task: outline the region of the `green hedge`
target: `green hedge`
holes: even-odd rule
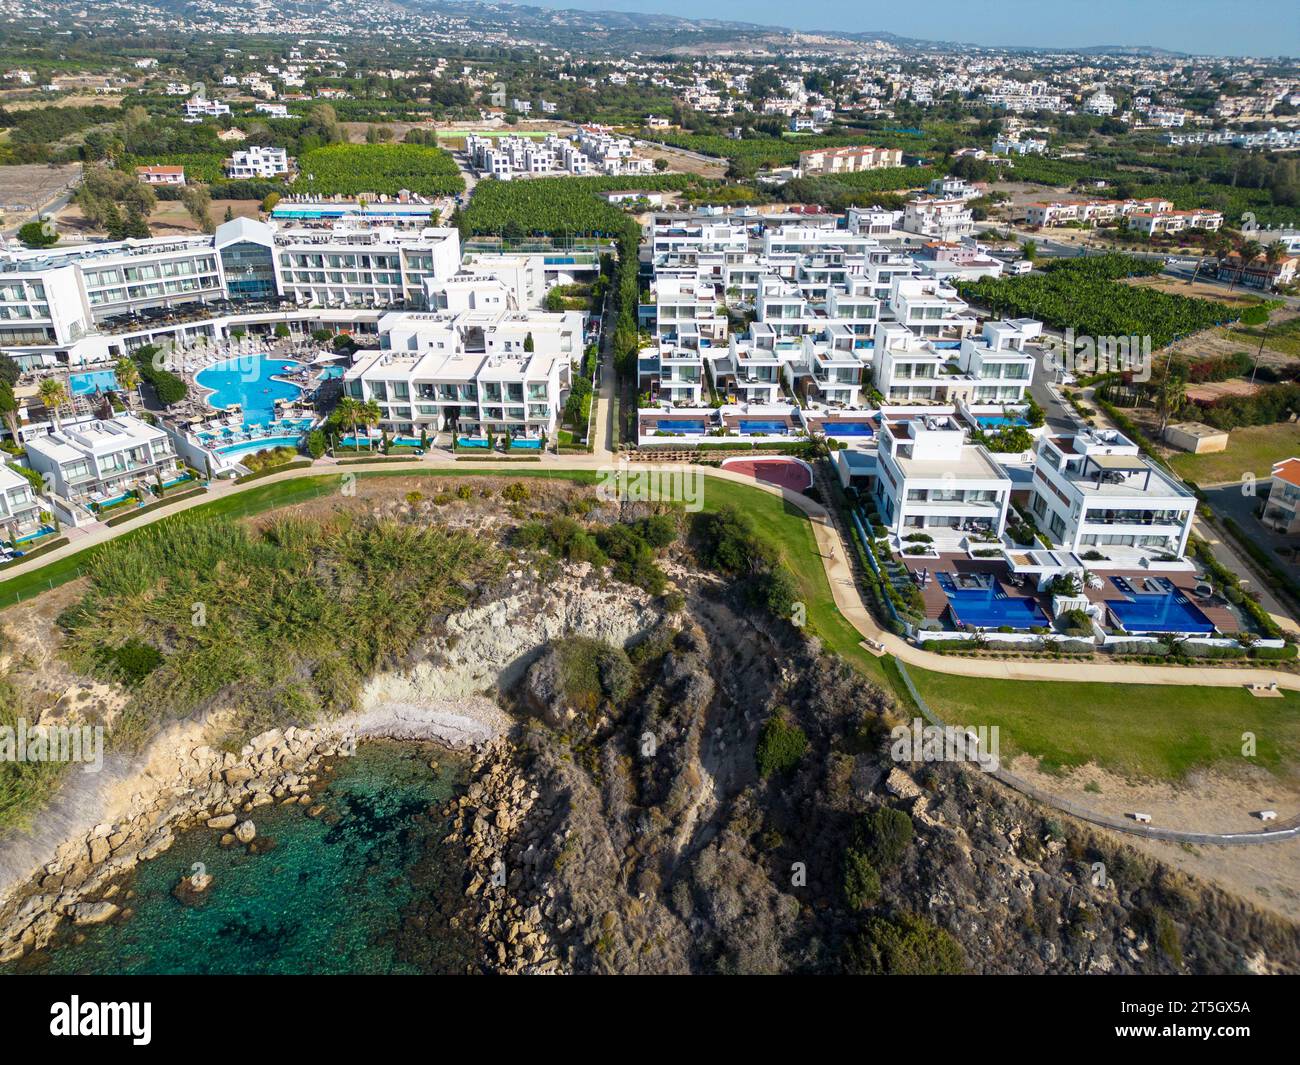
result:
[[[385,456],[377,454],[371,457],[341,459],[337,460],[337,465],[348,465],[378,463],[385,464],[393,464],[420,461],[420,456],[416,455],[402,456]]]

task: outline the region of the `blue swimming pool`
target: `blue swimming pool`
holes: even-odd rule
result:
[[[1049,626],[1048,618],[1036,601],[1030,598],[1006,596],[995,583],[986,588],[958,588],[947,573],[938,573],[937,578],[949,604],[949,610],[955,621],[971,627],[1024,629]]]
[[[339,439],[340,446],[351,448],[373,448],[377,450],[381,443],[381,437],[372,437],[345,435]]]
[[[858,436],[869,437],[874,435],[874,428],[867,422],[826,422],[825,431],[828,436]]]
[[[321,371],[320,378],[323,381],[341,378],[345,372],[345,368],[338,366],[330,366]]]
[[[523,449],[540,449],[541,445],[540,439],[533,439],[513,438],[510,445],[512,450]]]
[[[739,423],[739,429],[741,433],[746,434],[764,433],[771,434],[785,434],[789,428],[786,422],[779,420],[763,420],[741,419]]]
[[[96,371],[69,375],[69,387],[73,395],[83,395],[120,390],[114,370]]]
[[[459,447],[464,448],[479,448],[486,449],[488,446],[488,441],[484,438],[478,438],[460,437],[457,442]]]
[[[1026,419],[1016,416],[977,416],[976,421],[981,428],[989,428],[998,429],[1012,427],[1027,427],[1029,423]]]
[[[1132,598],[1121,600],[1106,600],[1106,605],[1126,631],[1132,633],[1165,633],[1170,632],[1208,634],[1216,630],[1206,615],[1181,592],[1176,589],[1154,593],[1139,592],[1126,582],[1122,585],[1113,577],[1113,583]]]
[[[209,404],[220,409],[235,404],[242,405],[244,425],[262,425],[274,419],[274,401],[296,399],[303,392],[299,385],[274,380],[274,376],[295,372],[301,369],[301,364],[291,360],[258,355],[234,358],[200,371],[196,376],[196,381],[200,386],[214,390],[206,397]]]
[[[656,431],[680,434],[703,434],[706,430],[706,424],[704,420],[672,419],[661,419],[656,422]]]
[[[258,451],[287,446],[297,447],[300,437],[297,433],[293,435],[264,437],[254,440],[218,447],[216,452],[228,458],[238,458]]]

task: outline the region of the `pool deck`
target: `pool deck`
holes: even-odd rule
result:
[[[941,553],[938,559],[903,555],[897,556],[911,574],[926,569],[932,579],[920,589],[925,606],[926,619],[939,620],[948,608],[948,600],[935,576],[939,571],[957,574],[988,573],[996,575],[1003,590],[1008,596],[1035,598],[1050,619],[1051,596],[1044,593],[1031,593],[1010,583],[1007,578],[1011,575],[1005,563],[995,559],[973,559],[963,553]],[[1159,573],[1141,569],[1099,568],[1091,571],[1104,578],[1104,586],[1098,589],[1086,588],[1083,592],[1090,601],[1101,604],[1111,601],[1122,601],[1127,599],[1109,579],[1113,576],[1125,577],[1134,582],[1155,576],[1168,580],[1196,606],[1220,632],[1230,633],[1240,631],[1241,623],[1221,600],[1208,600],[1195,594],[1194,574],[1183,572]]]

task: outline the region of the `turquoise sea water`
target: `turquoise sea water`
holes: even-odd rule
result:
[[[271,838],[275,845],[265,853],[249,854],[244,847],[220,848],[218,832],[202,826],[181,834],[167,853],[138,867],[114,901],[134,909],[132,916],[86,930],[65,928],[50,948],[0,969],[9,972],[71,974],[139,974],[462,973],[479,951],[468,934],[449,928],[448,919],[462,906],[463,856],[441,841],[450,827],[439,811],[461,784],[465,764],[441,749],[415,744],[379,741],[360,744],[354,758],[338,759],[320,800],[328,809],[319,821],[306,816],[306,806],[267,806],[252,812],[259,839]],[[173,887],[200,861],[215,880],[197,903],[186,904],[173,897]],[[439,761],[437,774],[428,767],[430,757]]]

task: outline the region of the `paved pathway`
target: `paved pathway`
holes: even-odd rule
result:
[[[950,675],[1021,680],[1229,687],[1276,683],[1283,689],[1300,691],[1300,675],[1263,667],[1161,666],[1111,662],[1013,661],[942,655],[924,650],[881,628],[865,604],[840,537],[824,506],[798,493],[756,481],[751,477],[720,468],[697,466],[706,476],[726,479],[781,496],[809,517],[835,604],[843,616],[866,639],[911,665]],[[86,535],[25,565],[0,571],[0,583],[135,529],[225,495],[280,482],[339,471],[340,467],[321,463],[239,484],[219,481],[208,491],[119,526],[84,527]],[[347,473],[408,470],[414,474],[423,468],[453,469],[467,477],[485,471],[514,471],[539,468],[534,464],[485,462],[459,463],[447,452],[434,451],[418,463],[375,462],[346,466]],[[545,456],[540,467],[555,470],[596,470],[610,463],[613,455],[604,449],[585,455]],[[607,423],[608,409],[598,420],[598,425]]]

